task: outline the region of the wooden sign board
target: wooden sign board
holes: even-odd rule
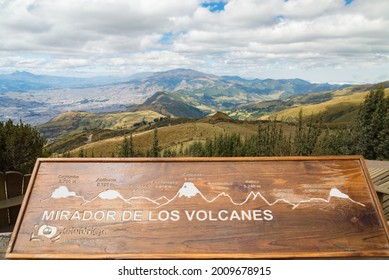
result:
[[[37,163],[7,253],[6,258],[79,259],[147,259],[173,258],[194,259],[225,258],[280,258],[389,257],[388,229],[363,159],[359,157],[328,157],[288,158],[228,158],[130,159],[40,159]]]

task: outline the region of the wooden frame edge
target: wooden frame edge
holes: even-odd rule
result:
[[[41,162],[108,162],[185,162],[189,161],[194,162],[232,162],[236,161],[240,162],[261,161],[294,161],[317,160],[360,160],[363,156],[354,155],[349,156],[293,156],[271,157],[183,157],[161,158],[149,158],[143,157],[129,158],[123,157],[125,158],[39,158],[38,160]]]
[[[385,254],[381,251],[373,250],[375,251],[355,252],[295,252],[292,254],[283,252],[273,253],[250,253],[228,254],[219,253],[201,254],[166,254],[162,253],[148,254],[128,254],[124,253],[120,254],[70,254],[58,253],[54,254],[50,253],[39,253],[35,254],[19,253],[14,253],[10,254],[9,259],[22,259],[61,260],[165,260],[169,259],[186,260],[229,259],[233,260],[244,259],[320,259],[327,258],[342,259],[346,258],[355,259],[359,258],[373,259],[380,258],[385,259],[389,259],[389,251]]]

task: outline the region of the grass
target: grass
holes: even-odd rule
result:
[[[48,139],[69,137],[69,136],[86,131],[97,129],[106,129],[110,130],[127,129],[131,128],[135,123],[139,123],[143,120],[151,122],[156,118],[160,118],[164,116],[156,112],[147,110],[148,111],[126,112],[99,114],[83,112],[69,112],[61,114],[54,118],[50,122],[37,126],[38,130]]]
[[[264,120],[274,117],[285,120],[297,118],[300,111],[302,108],[304,116],[313,116],[324,113],[325,115],[325,122],[350,122],[356,115],[360,105],[364,100],[369,91],[357,92],[352,93],[352,89],[345,89],[333,92],[332,99],[324,102],[311,104],[303,102],[301,103],[295,103],[293,108],[283,110],[266,115],[259,119]],[[389,89],[385,89],[386,96],[389,96]],[[320,96],[328,99],[328,95]],[[316,102],[318,100],[312,99]],[[306,96],[305,98],[304,102],[307,98]]]
[[[178,150],[182,144],[184,148],[195,141],[201,141],[208,138],[212,138],[220,134],[227,133],[239,133],[244,137],[256,134],[257,132],[257,124],[253,123],[254,124],[245,123],[245,124],[226,122],[220,122],[215,124],[196,122],[180,124],[177,125],[158,128],[158,132],[159,146],[161,151],[167,148],[172,148]],[[111,138],[86,144],[85,144],[70,151],[71,156],[77,157],[81,148],[83,149],[87,156],[91,156],[92,152],[96,157],[109,157],[113,155],[118,156],[121,145],[124,139],[124,135]],[[140,132],[133,134],[134,149],[137,151],[141,151],[145,152],[152,147],[153,135],[153,130],[151,130]]]

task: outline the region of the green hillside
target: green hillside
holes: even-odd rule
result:
[[[287,99],[262,102],[241,104],[236,111],[220,112],[201,118],[197,118],[201,111],[179,99],[183,97],[175,93],[158,92],[148,99],[141,105],[133,106],[129,111],[117,113],[97,114],[82,112],[70,112],[59,115],[47,123],[38,127],[43,134],[51,140],[47,149],[55,155],[63,155],[78,156],[81,148],[87,156],[101,156],[106,157],[117,156],[125,135],[133,134],[134,148],[145,155],[152,145],[153,131],[157,126],[160,152],[169,149],[177,152],[198,141],[204,141],[222,134],[240,134],[242,138],[249,137],[257,132],[258,124],[273,118],[286,123],[280,126],[284,131],[284,135],[290,135],[296,122],[301,109],[305,118],[322,114],[324,123],[332,128],[346,128],[357,116],[359,107],[371,89],[370,85],[348,87],[341,90],[311,94]],[[385,88],[385,92],[389,97],[389,88]],[[176,117],[182,115],[186,117]],[[249,113],[251,117],[247,117]]]
[[[152,122],[155,120],[159,120],[165,116],[157,112],[146,110],[145,111],[131,112],[124,112],[103,114],[99,114],[84,112],[68,112],[59,115],[47,123],[37,126],[37,128],[42,135],[47,139],[52,140],[66,137],[83,132],[96,129],[107,129],[111,130],[120,129],[129,129],[134,126],[144,123]]]
[[[223,113],[217,113],[216,115],[196,120],[187,121],[181,124],[169,125],[158,128],[158,135],[160,152],[167,148],[175,149],[178,152],[181,147],[184,148],[197,141],[204,141],[208,138],[213,138],[218,135],[229,133],[238,133],[243,137],[248,137],[257,133],[257,123],[253,122],[243,122],[235,121],[231,119]],[[123,134],[97,141],[93,141],[90,143],[83,143],[78,147],[70,150],[70,156],[77,156],[81,148],[84,152],[88,156],[92,155],[101,157],[109,157],[113,155],[117,155],[124,138]],[[145,152],[151,148],[153,139],[153,126],[144,131],[133,131],[134,150]],[[58,146],[51,145],[53,148]]]
[[[305,116],[323,114],[324,118],[324,122],[331,123],[338,123],[338,124],[351,122],[357,116],[360,104],[363,102],[369,91],[358,91],[353,87],[328,93],[312,94],[306,96],[295,98],[289,108],[271,113],[261,117],[260,119],[265,120],[273,117],[287,121],[288,120],[297,118],[300,111],[302,109]],[[385,92],[386,96],[389,96],[389,88],[385,88]]]
[[[127,111],[134,112],[149,110],[152,111],[157,112],[165,116],[176,117],[199,118],[203,117],[205,115],[202,111],[197,108],[190,105],[189,104],[177,99],[175,95],[170,93],[164,92],[158,92],[146,100],[143,104],[133,106]]]

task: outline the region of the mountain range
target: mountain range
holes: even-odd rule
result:
[[[125,78],[115,77],[111,76],[103,77],[81,78],[71,77],[51,76],[47,75],[36,75],[29,72],[23,71],[17,71],[10,74],[4,74],[0,75],[0,93],[13,92],[26,92],[53,89],[78,88],[95,87],[104,85],[125,82],[133,77]]]
[[[315,92],[330,91],[344,88],[348,85],[315,84],[299,79],[284,79],[280,80],[268,79],[245,79],[235,76],[219,76],[200,72],[189,69],[175,69],[169,71],[150,73],[139,73],[129,77],[111,77],[75,78],[41,75],[36,75],[26,72],[17,72],[5,75],[0,75],[0,120],[12,119],[17,121],[21,119],[25,122],[35,125],[46,122],[59,114],[70,111],[84,111],[94,113],[116,112],[129,110],[134,111],[151,105],[156,99],[175,108],[172,112],[164,112],[164,108],[156,109],[157,112],[173,116],[188,117],[198,117],[222,110],[234,110],[239,106],[249,103],[278,99],[282,99]],[[158,92],[169,93],[168,100],[166,96],[152,96]],[[182,112],[189,112],[189,116]]]

